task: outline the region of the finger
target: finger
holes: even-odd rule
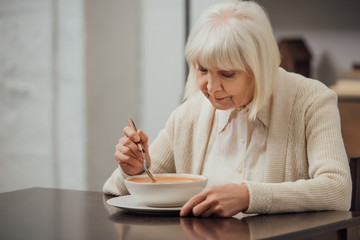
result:
[[[146,147],[147,149],[148,143],[148,136],[140,129],[139,128],[138,133],[145,148]]]
[[[140,137],[138,133],[139,132],[137,132],[132,128],[129,126],[125,126],[127,127],[124,127],[123,131],[125,135],[126,136],[132,141],[135,143],[139,142],[140,141]]]
[[[121,145],[117,146],[117,151],[123,153],[121,154],[132,156],[132,157],[141,159],[142,158],[142,154],[141,153],[137,148],[136,146],[131,145],[125,146],[127,145]]]
[[[124,154],[120,152],[117,152],[115,157],[119,164],[123,164],[124,163],[135,166],[142,166],[142,159],[139,159],[139,158],[127,155]]]
[[[196,216],[203,216],[204,213],[207,212],[207,215],[204,216],[210,216],[212,213],[211,208],[212,210],[213,205],[208,201],[205,200],[195,206],[192,210],[193,215]]]
[[[120,160],[117,159],[118,162],[120,166],[124,172],[130,175],[135,175],[140,173],[143,171],[143,167],[141,162],[131,157],[123,155],[123,157],[121,153],[119,153]]]
[[[207,217],[219,213],[216,211],[220,210],[219,200],[213,196],[214,194],[214,188],[216,187],[209,187],[202,191],[202,196],[204,196],[203,201],[200,201],[192,210],[194,216],[198,216]]]
[[[180,216],[183,217],[189,215],[192,210],[193,207],[196,206],[196,203],[192,200],[191,199],[183,205],[180,212]]]
[[[127,174],[131,176],[133,175],[137,175],[143,172],[143,169],[142,168],[134,167],[133,165],[129,165],[129,164],[124,163],[120,165],[121,169]]]
[[[202,194],[202,191],[201,193],[196,195],[186,202],[181,209],[180,214],[180,216],[186,216],[192,212],[194,208],[195,207],[200,203],[206,199],[206,195]]]
[[[116,147],[116,149],[126,155],[131,155],[140,159],[142,159],[142,154],[137,145],[127,137],[126,136],[120,139],[118,144]]]
[[[186,216],[190,214],[190,212],[192,212],[193,207],[195,207],[197,203],[192,199],[191,199],[185,203],[182,207],[180,212],[180,216]]]
[[[203,210],[201,214],[200,213],[201,217],[207,218],[205,217],[215,216],[219,216],[217,215],[218,213],[216,210],[217,206],[215,205],[211,205],[213,206],[209,205],[207,209]]]
[[[137,131],[139,132],[138,133],[141,138],[141,142],[143,146],[143,150],[146,156],[147,162],[147,167],[150,167],[151,163],[151,158],[149,154],[148,143],[148,137],[141,129]]]
[[[138,164],[142,164],[142,155],[136,147],[134,146],[135,144],[126,137],[123,137],[116,146],[116,148],[115,157],[119,164],[123,163],[124,162],[130,164],[132,163],[130,162],[138,162]]]

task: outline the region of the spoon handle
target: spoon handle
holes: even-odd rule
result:
[[[144,170],[151,179],[155,184],[156,180],[152,174],[148,169],[146,165],[147,165],[147,159],[146,161],[145,151],[143,147],[141,139],[140,140],[140,141],[136,143],[139,149],[142,153],[143,157],[143,166]],[[128,121],[132,129],[133,128],[137,133],[137,130],[135,124],[131,118],[130,117]]]

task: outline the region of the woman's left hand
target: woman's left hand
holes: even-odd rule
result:
[[[191,213],[195,216],[210,217],[208,216],[226,217],[230,217],[238,213],[247,209],[249,205],[249,193],[246,183],[240,184],[229,184],[218,186],[212,186],[207,188],[200,193],[191,198],[181,209],[180,216],[185,216]]]

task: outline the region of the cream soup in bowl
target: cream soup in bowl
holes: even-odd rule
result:
[[[207,177],[201,175],[189,174],[153,174],[157,182],[153,183],[151,179],[146,175],[140,175],[127,177],[124,181],[127,188],[131,195],[133,195],[138,200],[151,207],[177,207],[181,206],[189,200],[193,196],[202,191],[207,186]]]

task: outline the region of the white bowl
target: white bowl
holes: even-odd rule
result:
[[[129,177],[124,180],[126,186],[131,195],[135,196],[135,198],[144,203],[148,206],[153,207],[177,207],[181,206],[189,200],[193,196],[197,194],[203,190],[206,186],[207,182],[207,177],[201,175],[189,174],[154,174],[155,179],[159,181],[153,184],[150,179],[147,175],[141,175],[133,176]],[[165,177],[173,179],[177,177],[187,178],[188,181],[178,182],[164,182],[160,181]],[[149,182],[134,182],[134,180],[140,181],[139,180],[149,179]],[[197,180],[188,180],[195,177]]]

